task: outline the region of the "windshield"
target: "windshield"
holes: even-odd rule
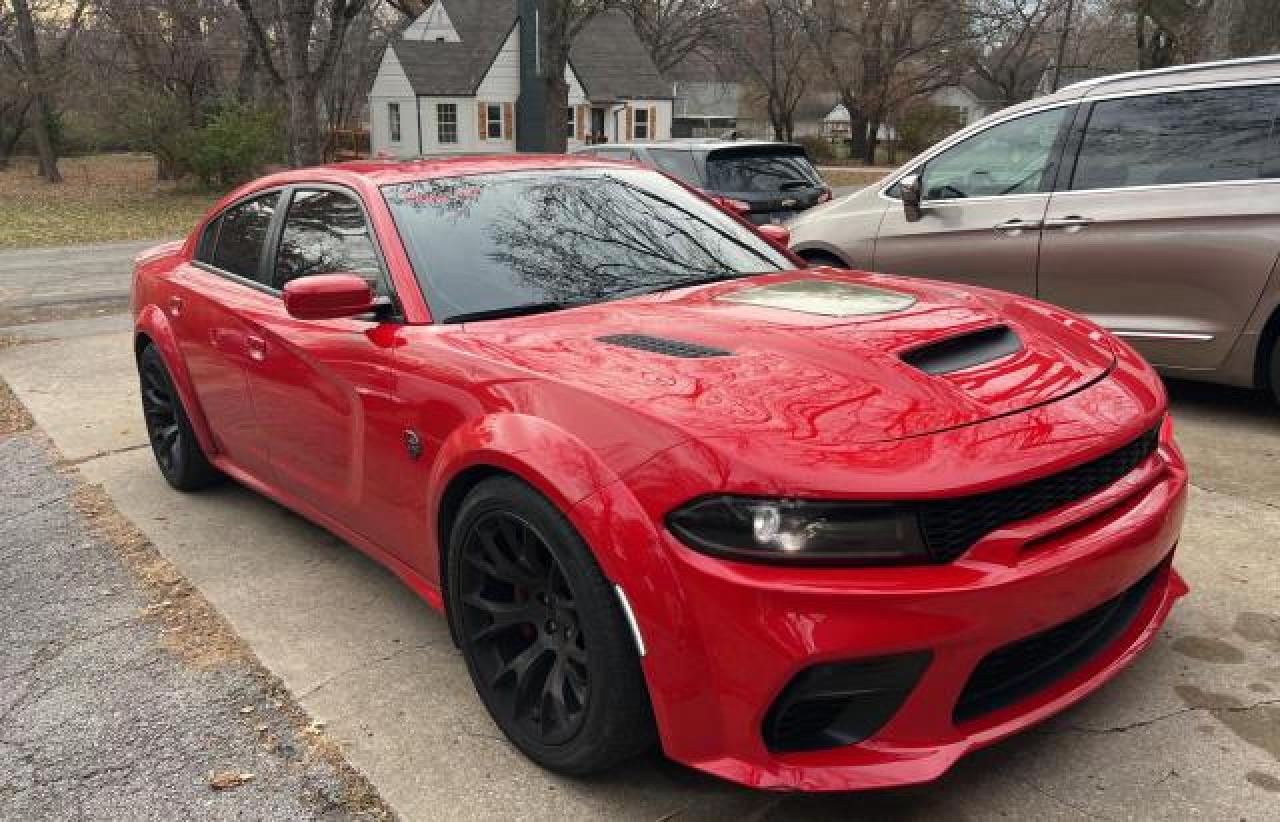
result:
[[[785,256],[741,224],[659,173],[637,169],[585,169],[527,172],[426,180],[386,186],[382,190],[434,317],[440,322],[546,304],[574,305],[699,281],[777,271],[795,267]]]
[[[709,155],[706,163],[708,186],[711,190],[722,192],[776,193],[782,191],[816,187],[819,183],[816,172],[804,154],[769,152],[747,154],[718,152]]]

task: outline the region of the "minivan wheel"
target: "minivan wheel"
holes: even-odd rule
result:
[[[841,269],[849,267],[845,263],[833,255],[828,253],[817,251],[801,252],[799,256],[809,264],[809,267],[817,267],[826,266]]]
[[[148,345],[138,354],[137,363],[140,381],[141,401],[147,433],[157,464],[166,481],[174,488],[181,491],[194,491],[218,482],[223,476],[207,459],[198,442],[180,398],[159,352],[154,345]]]
[[[1272,349],[1270,353],[1269,368],[1269,385],[1273,398],[1280,405],[1280,335],[1272,342]]]
[[[603,771],[650,748],[655,737],[651,710],[632,636],[611,587],[580,536],[552,504],[524,483],[505,477],[482,481],[464,500],[452,530],[447,565],[447,602],[462,652],[475,687],[493,719],[516,747],[545,768],[574,775]]]

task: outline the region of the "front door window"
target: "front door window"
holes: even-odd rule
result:
[[[1068,107],[1060,107],[1033,114],[994,126],[948,149],[927,163],[923,172],[923,191],[925,200],[944,200],[1003,196],[1046,192],[1052,184],[1056,156],[1055,146],[1072,109]]]

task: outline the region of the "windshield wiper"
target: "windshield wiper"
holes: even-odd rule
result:
[[[583,304],[579,302],[549,301],[541,301],[498,308],[482,310],[451,315],[442,320],[442,324],[452,324],[524,316],[561,310]]]
[[[642,286],[611,293],[604,298],[610,300],[615,300],[655,293],[663,291],[743,278],[751,275],[738,273],[722,273],[699,277]]]

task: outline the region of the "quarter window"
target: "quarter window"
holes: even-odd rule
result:
[[[1280,89],[1269,86],[1204,90],[1120,98],[1096,103],[1090,116],[1071,185],[1073,190],[1257,179],[1280,176],[1276,153],[1276,121],[1280,100]]]
[[[1057,153],[1055,149],[1059,135],[1073,108],[1060,107],[1029,115],[991,127],[947,150],[928,162],[923,172],[923,190],[925,199],[938,200],[1001,196],[1047,192],[1051,184]]]
[[[388,110],[390,141],[394,143],[400,142],[402,138],[401,125],[401,115],[400,104],[396,103],[388,103]]]
[[[486,134],[488,139],[503,139],[503,119],[502,106],[497,104],[488,104],[486,107]]]
[[[457,104],[450,103],[448,104],[437,104],[437,139],[440,144],[456,144],[458,140],[457,119]]]
[[[210,262],[214,266],[234,275],[251,280],[258,280],[263,250],[279,198],[278,191],[233,206],[225,211],[220,220],[220,226]]]
[[[378,258],[360,205],[349,195],[331,190],[299,190],[294,193],[286,218],[275,265],[272,286],[281,290],[291,280],[327,273],[350,273],[365,278],[378,294],[385,295],[387,291]]]

